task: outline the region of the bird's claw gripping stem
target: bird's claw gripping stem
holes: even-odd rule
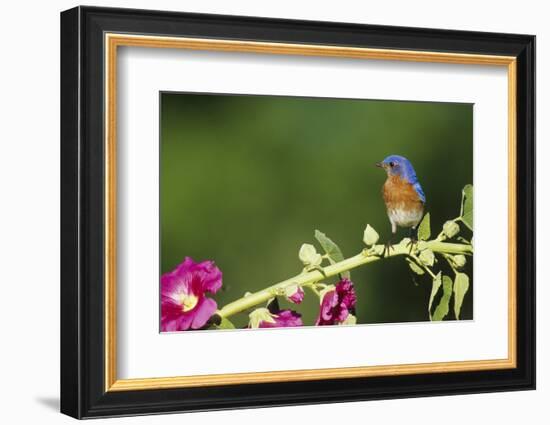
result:
[[[406,246],[408,249],[409,247],[409,254],[411,254],[413,250],[416,246],[418,243],[418,241],[416,237],[411,237]]]
[[[382,257],[385,257],[390,254],[390,251],[394,249],[393,244],[391,239],[384,244],[384,249],[382,253]]]
[[[417,233],[414,227],[412,228],[410,228],[409,241],[406,246],[407,247],[409,248],[409,254],[411,254],[416,245],[417,245],[418,241]]]

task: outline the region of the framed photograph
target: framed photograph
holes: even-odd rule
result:
[[[535,388],[535,85],[535,36],[86,7],[78,7],[61,13],[61,191],[62,195],[61,368],[61,412],[82,418],[528,389]]]

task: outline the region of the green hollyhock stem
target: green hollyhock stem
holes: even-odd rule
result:
[[[399,244],[394,246],[384,258],[381,255],[384,249],[384,245],[375,245],[354,256],[324,267],[323,270],[324,274],[317,270],[306,272],[280,282],[262,290],[245,296],[228,304],[215,313],[223,318],[226,318],[249,309],[266,302],[270,299],[284,292],[285,288],[291,285],[303,286],[317,282],[323,279],[341,274],[355,268],[387,258],[405,255],[410,256],[410,249],[405,240]],[[431,249],[434,253],[447,254],[454,254],[473,255],[473,248],[471,244],[449,243],[436,240],[430,241],[422,241],[418,243],[420,249]]]

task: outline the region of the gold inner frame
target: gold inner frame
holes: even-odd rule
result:
[[[278,382],[416,374],[490,370],[515,368],[517,363],[516,346],[516,195],[516,58],[512,56],[502,56],[435,52],[296,44],[136,35],[105,33],[105,40],[105,242],[105,391],[121,391]],[[117,50],[119,46],[240,52],[385,60],[502,66],[507,67],[508,77],[508,292],[508,357],[504,359],[444,362],[297,370],[166,377],[160,378],[118,379],[116,369],[117,356],[116,321],[116,267],[117,263],[116,248],[116,184]]]

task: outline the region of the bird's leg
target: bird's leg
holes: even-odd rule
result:
[[[392,242],[397,230],[397,226],[396,225],[393,221],[391,222],[392,226],[392,234],[390,238],[386,241],[382,255],[384,257],[388,254],[389,256],[390,250],[394,249],[393,248],[393,244]]]
[[[393,246],[392,239],[393,241],[393,233],[389,240],[388,239],[384,245],[384,248],[382,256],[384,257],[388,254],[389,256],[390,250],[394,249]]]
[[[416,228],[415,227],[411,227],[409,233],[409,237],[410,239],[408,243],[407,242],[407,247],[409,247],[409,254],[411,254],[418,241],[417,236]]]

